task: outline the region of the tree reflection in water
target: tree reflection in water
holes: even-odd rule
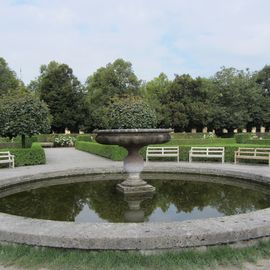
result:
[[[165,220],[182,220],[181,214],[186,219],[192,219],[194,209],[202,214],[201,216],[205,218],[212,217],[207,210],[214,209],[215,215],[222,216],[243,213],[265,208],[270,207],[270,195],[261,191],[217,183],[171,180],[152,180],[148,182],[156,187],[156,192],[153,196],[136,199],[124,197],[123,194],[117,192],[115,187],[118,182],[110,180],[111,181],[95,181],[58,185],[34,189],[7,196],[0,199],[0,211],[6,213],[28,217],[51,220],[68,221],[75,221],[83,209],[87,209],[83,220],[91,222],[96,221],[91,218],[90,211],[99,217],[99,221],[110,222],[144,222],[151,221],[156,209],[159,209],[159,220],[163,219],[162,214]],[[168,217],[168,211],[173,205],[176,212]]]

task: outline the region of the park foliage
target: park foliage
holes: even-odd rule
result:
[[[253,127],[270,126],[270,66],[267,65],[259,71],[240,70],[230,67],[224,67],[208,78],[200,77],[194,78],[187,74],[175,74],[174,78],[170,79],[163,73],[149,81],[142,81],[136,76],[131,63],[119,58],[115,61],[97,69],[94,73],[89,75],[85,83],[81,83],[73,73],[73,71],[68,65],[52,61],[46,65],[42,65],[40,69],[40,75],[26,86],[19,80],[3,58],[0,58],[0,96],[18,95],[20,93],[27,93],[38,98],[46,103],[52,116],[51,131],[62,134],[66,127],[73,132],[80,130],[90,132],[97,128],[102,128],[107,107],[111,105],[113,100],[121,99],[126,96],[140,96],[156,113],[157,121],[155,125],[159,128],[172,128],[177,132],[190,131],[193,127],[199,131],[208,126],[208,130],[215,129],[217,134],[221,134],[225,127],[231,134],[234,129],[241,129],[245,128],[249,130]]]

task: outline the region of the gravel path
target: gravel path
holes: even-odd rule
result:
[[[56,171],[69,169],[74,168],[94,168],[117,167],[121,167],[123,162],[117,162],[113,161],[93,155],[84,152],[78,151],[73,148],[51,148],[49,149],[45,149],[46,154],[47,164],[34,166],[20,167],[13,169],[6,168],[0,170],[0,182],[2,178],[10,178],[20,176],[46,172],[52,172]],[[270,175],[269,167],[265,166],[251,166],[228,164],[223,165],[215,163],[214,165],[216,168],[220,166],[226,166],[232,170],[238,171],[239,170],[251,171],[258,170],[263,171]],[[270,260],[261,260],[254,264],[247,263],[240,269],[251,270],[270,270]],[[185,163],[185,166],[196,167],[213,167],[213,164],[207,163],[193,163],[189,164]],[[23,268],[19,268],[12,266],[7,266],[1,265],[0,261],[0,270],[24,270]],[[240,268],[232,267],[220,267],[217,269],[224,270],[235,270]],[[176,163],[172,162],[162,162],[163,167],[166,163],[169,169],[170,166],[176,166]],[[148,166],[153,166],[158,168],[162,164],[158,162],[152,163],[150,162]],[[37,270],[46,270],[45,268],[41,268]],[[213,270],[210,268],[206,270]],[[178,166],[182,165],[180,163]]]

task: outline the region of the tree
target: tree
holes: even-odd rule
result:
[[[74,76],[71,68],[65,64],[60,64],[52,60],[48,65],[42,65],[40,69],[40,75],[35,82],[33,80],[27,88],[34,90],[41,100],[47,103],[53,118],[52,125],[52,131],[63,132],[66,127],[72,131],[77,131],[83,123],[85,117],[84,94],[84,89],[78,79]]]
[[[86,82],[87,97],[87,101],[89,110],[89,121],[88,126],[90,130],[94,128],[99,128],[101,123],[102,113],[103,109],[109,104],[112,97],[119,97],[127,95],[132,95],[136,96],[139,95],[139,88],[141,83],[135,74],[132,69],[132,64],[121,59],[117,59],[112,63],[107,64],[106,67],[102,67],[97,70],[93,75],[89,76]]]
[[[7,95],[13,94],[19,91],[20,87],[22,84],[16,77],[16,76],[15,72],[11,70],[8,66],[7,62],[2,58],[0,56],[0,97],[4,97],[2,96]]]
[[[213,83],[213,91],[211,97],[212,110],[211,115],[212,120],[210,124],[212,127],[220,131],[224,128],[228,129],[232,133],[234,129],[250,127],[248,125],[260,125],[263,120],[259,117],[261,114],[261,108],[260,104],[261,96],[261,92],[260,88],[255,82],[253,74],[248,71],[237,70],[234,68],[227,68],[223,67],[220,71],[215,74],[215,76],[211,79]]]
[[[49,110],[46,104],[35,97],[29,95],[4,96],[0,101],[0,135],[6,137],[12,138],[21,135],[22,137],[22,147],[25,148],[25,136],[31,136],[35,134],[44,133],[48,132],[50,128],[50,117]]]
[[[264,96],[270,96],[270,65],[266,65],[263,69],[258,72],[257,73],[255,76],[256,82],[260,85],[261,85]]]
[[[208,107],[208,95],[207,88],[204,88],[203,85],[204,80],[200,78],[193,79],[189,74],[185,74],[183,75],[177,75],[173,81],[170,85],[167,92],[164,95],[161,102],[168,116],[170,125],[172,127],[177,131],[191,130],[191,128],[197,128],[199,129],[206,125],[208,121],[209,110]]]
[[[159,127],[163,127],[170,126],[167,110],[166,112],[166,106],[163,106],[163,100],[166,95],[171,84],[171,82],[168,78],[163,72],[159,76],[150,81],[145,84],[142,88],[143,95],[148,104],[156,111],[157,119],[157,124]]]
[[[270,105],[269,107],[270,101],[270,65],[266,65],[264,68],[255,74],[254,73],[254,78],[257,84],[260,86],[261,90],[261,100],[259,105],[261,109],[260,115],[255,115],[258,117],[254,117],[254,121],[256,121],[256,118],[259,118],[261,123],[265,126],[269,126],[270,124]],[[257,125],[252,125],[255,126]]]

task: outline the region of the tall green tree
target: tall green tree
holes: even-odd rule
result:
[[[35,135],[33,134],[46,133],[50,128],[50,117],[49,110],[46,104],[35,97],[29,94],[23,94],[25,95],[7,96],[0,99],[0,135],[6,137],[12,138],[18,136],[18,135],[22,136],[22,147],[25,147],[25,137]]]
[[[256,117],[260,120],[256,122],[260,122],[265,126],[270,126],[270,65],[266,65],[263,69],[254,74],[254,78],[257,84],[260,86],[261,90],[261,100],[260,102],[261,114]],[[256,121],[256,118],[253,120]]]
[[[257,73],[255,76],[256,82],[262,87],[262,91],[264,96],[270,96],[270,65],[266,65],[263,69],[258,72]]]
[[[89,76],[86,82],[87,97],[87,101],[89,110],[89,118],[88,126],[90,130],[94,128],[99,128],[101,123],[102,113],[105,107],[109,104],[112,97],[119,97],[127,95],[132,95],[136,96],[139,95],[141,82],[137,77],[134,72],[132,68],[132,64],[122,59],[118,59],[111,63],[107,64],[106,67],[102,67],[97,70],[93,75]]]
[[[208,99],[208,95],[207,88],[204,88],[203,85],[204,80],[200,78],[193,79],[190,75],[186,74],[182,75],[176,75],[175,79],[174,79],[165,95],[163,96],[162,103],[164,107],[169,118],[168,122],[169,122],[171,127],[178,131],[190,130],[192,128],[197,128],[199,129],[206,125],[207,125],[209,112],[207,101]]]
[[[21,83],[20,80],[17,79],[16,74],[15,72],[10,69],[5,59],[0,57],[0,97],[2,97],[5,95],[15,94],[15,93],[19,92],[22,85],[22,81]]]
[[[212,79],[213,85],[213,91],[211,96],[212,112],[212,120],[210,124],[212,127],[218,130],[225,128],[229,130],[229,132],[233,132],[233,129],[250,127],[250,126],[263,124],[261,118],[262,112],[260,103],[261,99],[261,92],[260,88],[254,79],[253,74],[248,71],[238,70],[234,68],[227,68],[223,67]]]
[[[161,73],[159,76],[148,82],[142,87],[142,92],[145,99],[150,106],[156,111],[157,119],[157,124],[159,127],[163,127],[170,126],[170,122],[168,113],[166,109],[166,106],[163,105],[163,100],[166,96],[166,94],[171,84],[172,83],[164,73]]]
[[[58,132],[63,132],[66,127],[72,131],[77,131],[83,123],[85,117],[84,94],[84,89],[80,82],[74,75],[72,69],[67,65],[58,63],[53,61],[46,65],[42,65],[40,69],[40,75],[36,81],[32,81],[28,88],[34,90],[41,100],[47,103],[53,118],[52,123],[52,130]]]

